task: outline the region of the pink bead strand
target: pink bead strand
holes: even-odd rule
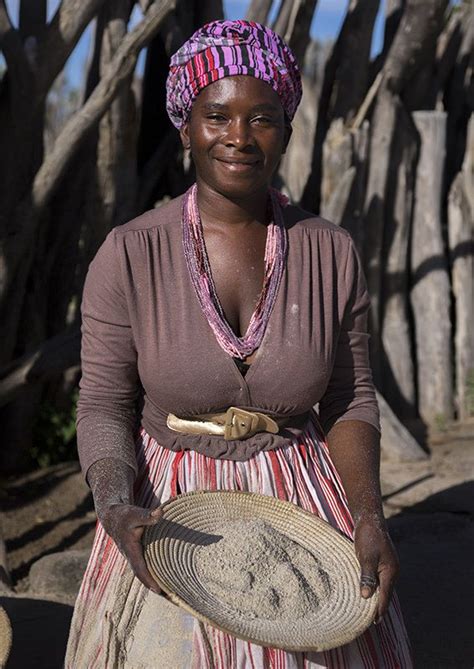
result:
[[[243,360],[260,346],[276,297],[284,268],[287,248],[287,233],[283,218],[282,207],[287,205],[288,199],[273,188],[269,189],[269,211],[272,220],[268,226],[264,260],[265,264],[263,287],[261,294],[244,337],[237,337],[227,320],[217,294],[204,241],[203,230],[197,200],[197,187],[195,183],[186,193],[183,200],[183,210],[182,223],[184,252],[189,272],[200,304],[221,348],[233,357]]]

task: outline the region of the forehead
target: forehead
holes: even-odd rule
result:
[[[204,105],[215,104],[252,108],[250,107],[265,105],[271,106],[279,110],[283,110],[279,96],[267,82],[258,79],[252,76],[240,75],[225,77],[205,87],[199,94],[193,103],[193,107],[200,107]]]

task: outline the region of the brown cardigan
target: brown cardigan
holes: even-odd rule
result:
[[[220,348],[202,312],[189,275],[181,244],[181,197],[114,230],[107,237],[90,266],[84,290],[82,309],[82,376],[77,420],[79,453],[84,473],[96,460],[107,457],[119,458],[136,470],[134,443],[135,429],[138,423],[163,446],[173,450],[193,449],[217,458],[246,460],[259,451],[286,445],[302,428],[287,426],[277,434],[261,433],[242,441],[226,441],[219,436],[185,435],[168,430],[165,417],[171,412],[181,417],[223,410],[232,405],[263,411],[277,417],[302,415],[318,403],[322,427],[327,430],[335,421],[353,419],[364,421],[379,429],[379,415],[368,359],[367,313],[370,302],[360,264],[349,234],[339,227],[290,205],[284,210],[288,231],[288,257],[276,300],[260,349],[244,378],[231,357]],[[143,409],[136,413],[143,392]]]

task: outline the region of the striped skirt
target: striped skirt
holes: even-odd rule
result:
[[[197,621],[145,588],[133,575],[127,563],[99,523],[91,556],[77,600],[71,627],[65,666],[71,669],[114,668],[137,669],[261,669],[300,669],[335,668],[408,669],[412,666],[408,640],[396,595],[383,621],[347,645],[329,651],[298,653],[261,647],[235,638]],[[193,451],[173,452],[162,447],[143,430],[136,444],[139,475],[136,482],[135,499],[137,505],[152,508],[178,494],[196,490],[236,490],[256,492],[290,501],[326,520],[351,538],[353,525],[340,479],[330,458],[324,437],[314,416],[301,438],[290,446],[272,451],[261,452],[246,462],[213,459]],[[172,631],[178,637],[170,642],[169,636]],[[176,642],[182,645],[177,652]]]

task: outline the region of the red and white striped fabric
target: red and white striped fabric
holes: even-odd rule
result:
[[[137,443],[138,475],[135,492],[136,505],[152,508],[177,494],[195,490],[243,490],[274,496],[294,503],[326,520],[352,538],[353,524],[340,479],[330,458],[326,443],[314,415],[301,439],[289,447],[260,453],[250,460],[243,462],[213,459],[193,451],[173,452],[162,447],[142,430]],[[72,669],[124,667],[165,667],[156,659],[154,664],[135,663],[129,652],[133,645],[134,627],[139,619],[145,598],[156,598],[132,574],[126,562],[99,523],[90,560],[76,604],[67,651],[66,666]],[[319,668],[344,669],[410,669],[412,664],[407,636],[397,600],[395,595],[383,623],[369,629],[353,642],[337,649],[319,653],[297,653],[265,648],[240,640],[195,620],[188,666],[194,669],[315,669]],[[156,639],[159,634],[159,623],[153,620],[154,634],[144,636]],[[182,666],[165,669],[186,669]]]

